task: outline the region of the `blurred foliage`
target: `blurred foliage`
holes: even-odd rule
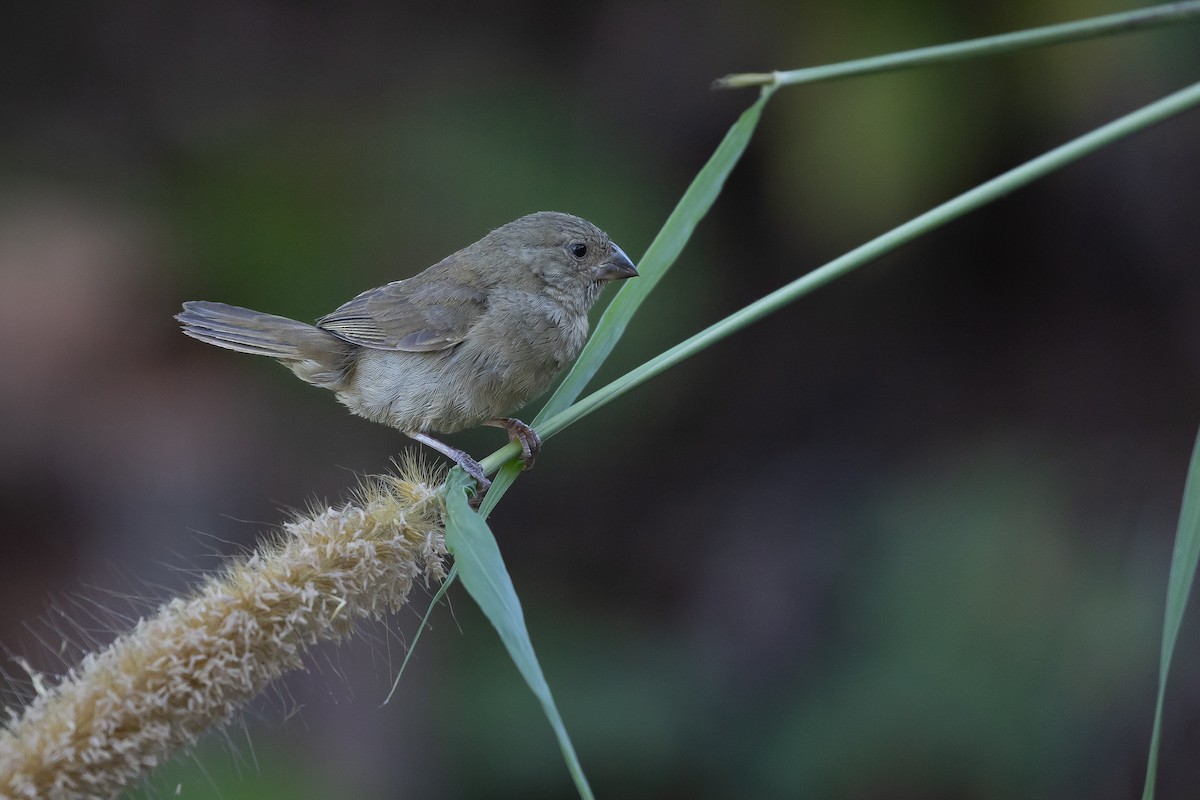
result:
[[[297,763],[293,755],[274,746],[256,747],[252,754],[241,752],[241,743],[209,741],[188,756],[176,759],[155,772],[144,786],[126,794],[132,800],[154,800],[165,797],[219,797],[223,800],[278,800],[334,797],[338,789],[321,776],[321,770]]]
[[[848,574],[828,607],[821,644],[799,658],[713,685],[724,664],[694,659],[696,642],[632,614],[624,617],[597,609],[582,619],[539,610],[560,607],[555,597],[526,598],[531,631],[567,721],[597,793],[634,797],[686,796],[694,790],[713,797],[887,796],[898,780],[941,796],[1010,797],[1105,790],[1093,771],[1106,745],[1095,737],[1115,710],[1139,715],[1146,710],[1122,692],[1154,672],[1159,588],[1146,574],[1130,577],[1127,566],[1060,535],[1071,512],[1061,499],[1080,463],[1028,468],[1034,452],[994,444],[969,455],[909,466],[909,479],[896,485],[860,486],[861,510],[836,535],[852,538]],[[487,781],[464,778],[463,793],[491,797],[485,784],[497,779],[512,796],[558,796],[545,787],[556,753],[543,717],[477,610],[459,605],[455,615],[463,632],[448,663],[443,725]]]
[[[431,97],[401,110],[380,109],[375,116],[348,116],[315,128],[302,118],[278,120],[279,127],[248,131],[245,139],[213,142],[171,173],[171,193],[167,197],[197,262],[214,267],[206,274],[211,292],[244,296],[243,303],[309,307],[313,318],[328,310],[329,298],[355,294],[367,286],[412,275],[459,246],[464,229],[476,238],[501,221],[540,209],[568,208],[643,241],[654,231],[650,222],[673,200],[669,192],[627,194],[626,187],[635,184],[641,164],[621,151],[619,137],[571,119],[569,98],[549,93],[541,95],[481,93],[466,87],[457,95]]]
[[[704,354],[556,438],[491,519],[526,607],[532,636],[590,779],[601,797],[1129,797],[1138,790],[1148,736],[1166,564],[1200,397],[1199,120],[1193,113],[1088,159],[851,277]],[[521,213],[553,207],[593,218],[636,258],[750,95],[708,92],[708,81],[733,71],[798,67],[1123,10],[1117,2],[939,4],[934,2],[554,4],[422,8],[360,0],[342,4],[79,2],[0,11],[0,371],[0,641],[46,670],[64,667],[56,643],[111,634],[113,619],[83,609],[180,588],[189,571],[246,546],[286,508],[338,495],[358,471],[380,472],[403,443],[398,434],[356,419],[273,365],[192,345],[169,319],[183,299],[219,299],[311,319],[370,286],[409,275]],[[956,68],[842,82],[778,94],[720,201],[608,366],[620,371],[897,222],[1032,155],[1184,84],[1200,73],[1194,27],[1050,49]],[[377,710],[399,658],[387,632],[324,657],[317,673],[282,687],[283,706],[219,743],[163,771],[158,796],[287,797],[568,797],[571,789],[545,722],[483,620],[456,601],[438,613],[393,704]],[[1184,796],[1197,784],[1197,626],[1185,621],[1166,717],[1160,797]],[[22,632],[52,597],[99,585],[41,630]],[[457,438],[479,454],[501,441],[493,430]],[[28,696],[20,670],[6,661],[2,672]],[[406,637],[422,607],[395,622]]]

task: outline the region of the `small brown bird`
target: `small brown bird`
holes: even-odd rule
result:
[[[506,429],[511,440],[520,443],[526,469],[531,467],[541,445],[536,432],[520,420],[506,416],[547,389],[562,369],[574,361],[588,336],[588,313],[606,282],[638,275],[631,260],[603,231],[584,219],[560,212],[537,212],[508,223],[415,276],[366,291],[312,324],[221,303],[191,300],[176,317],[186,335],[231,350],[276,358],[307,383],[332,390],[352,413],[395,428],[451,458],[479,482],[481,496],[491,485],[479,463],[465,452],[433,438],[432,433],[445,434],[482,424]]]

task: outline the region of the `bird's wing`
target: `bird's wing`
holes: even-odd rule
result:
[[[452,283],[409,279],[388,284],[365,292],[317,321],[317,326],[350,343],[374,349],[416,352],[428,352],[446,349],[461,342],[486,309],[488,295],[477,289]]]

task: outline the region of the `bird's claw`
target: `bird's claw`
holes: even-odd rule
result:
[[[497,418],[484,424],[505,429],[509,436],[511,442],[519,444],[521,448],[521,459],[524,470],[531,470],[542,445],[541,439],[535,430],[525,423],[515,418]]]

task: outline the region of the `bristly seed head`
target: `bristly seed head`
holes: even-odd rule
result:
[[[444,579],[442,474],[412,456],[397,463],[398,473],[364,479],[353,502],[298,516],[248,558],[237,560],[185,597],[173,599],[103,650],[88,655],[56,685],[38,696],[0,732],[0,797],[56,800],[110,797],[142,779],[145,772],[197,741],[205,732],[228,723],[256,694],[281,675],[301,665],[305,649],[316,643],[344,638],[360,619],[379,618],[403,605],[415,579]]]

